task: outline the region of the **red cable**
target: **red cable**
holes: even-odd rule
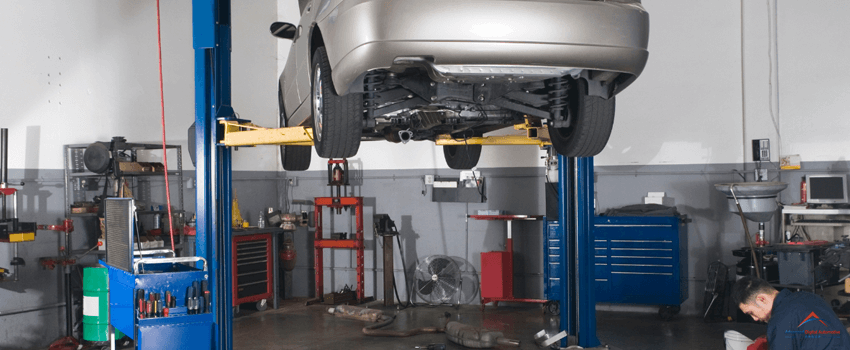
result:
[[[175,251],[174,240],[174,233],[173,218],[171,208],[170,191],[168,174],[166,144],[165,117],[162,64],[162,51],[160,27],[160,1],[156,0],[157,27],[158,57],[161,112],[162,138],[165,186],[169,224],[169,231],[172,251]]]

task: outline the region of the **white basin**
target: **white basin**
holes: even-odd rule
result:
[[[787,188],[788,184],[783,182],[743,182],[741,183],[726,183],[714,185],[717,190],[724,193],[728,199],[728,207],[730,212],[737,213],[738,211],[734,198],[737,197],[745,217],[750,220],[758,222],[765,222],[770,220],[778,208],[776,197],[780,192]]]

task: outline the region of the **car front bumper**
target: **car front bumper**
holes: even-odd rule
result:
[[[339,93],[358,90],[362,74],[373,69],[390,68],[398,57],[422,57],[439,66],[487,66],[558,67],[567,69],[592,70],[627,73],[637,78],[646,64],[649,27],[649,15],[640,5],[580,0],[518,1],[452,0],[344,0],[319,21],[332,68],[332,75],[335,87]]]

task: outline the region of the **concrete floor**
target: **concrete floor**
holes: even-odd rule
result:
[[[445,334],[425,334],[404,338],[382,338],[363,335],[361,329],[367,322],[334,317],[327,313],[327,305],[303,306],[303,300],[282,301],[280,309],[261,312],[243,310],[234,320],[234,349],[408,349],[433,343],[445,343],[447,349],[468,349],[447,340]],[[704,323],[700,317],[678,315],[668,322],[660,320],[656,314],[597,311],[597,334],[601,342],[613,349],[693,349],[724,349],[723,332],[728,329],[735,329],[752,338],[764,333],[766,329],[765,324],[739,323]],[[528,305],[488,307],[484,314],[477,305],[464,305],[459,308],[422,306],[398,311],[392,308],[385,308],[378,302],[367,304],[371,308],[383,309],[385,314],[397,314],[397,319],[388,329],[399,330],[445,324],[445,312],[451,313],[448,319],[503,332],[507,338],[521,340],[520,349],[539,349],[533,340],[533,335],[543,329],[557,333],[558,318],[544,315],[539,306]],[[496,349],[517,349],[510,347],[500,346]]]

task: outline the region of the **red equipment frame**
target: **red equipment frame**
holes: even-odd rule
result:
[[[233,236],[232,243],[232,267],[233,276],[232,280],[233,298],[233,306],[237,306],[249,302],[256,302],[265,299],[271,304],[274,297],[274,273],[276,273],[273,268],[273,256],[272,233],[261,233],[263,234],[243,235]],[[237,251],[238,243],[256,241],[262,241],[266,240],[266,288],[264,293],[238,298],[238,281],[239,277],[237,263]]]
[[[315,237],[314,241],[315,259],[315,269],[316,273],[315,286],[316,298],[322,299],[324,294],[323,285],[323,249],[327,248],[342,249],[356,249],[356,273],[357,277],[356,294],[358,302],[365,299],[364,280],[364,245],[363,222],[363,197],[314,197],[315,211],[314,210],[315,225]],[[340,209],[353,206],[355,208],[356,222],[356,228],[355,239],[336,240],[323,238],[322,217],[322,208],[327,207],[333,209]]]
[[[496,307],[500,301],[511,302],[538,303],[544,304],[550,301],[542,299],[535,299],[515,298],[513,294],[513,264],[512,221],[535,221],[540,220],[544,217],[540,215],[468,215],[468,217],[477,220],[506,221],[507,225],[506,251],[484,252],[481,253],[481,305],[482,312],[488,303],[493,302]]]

